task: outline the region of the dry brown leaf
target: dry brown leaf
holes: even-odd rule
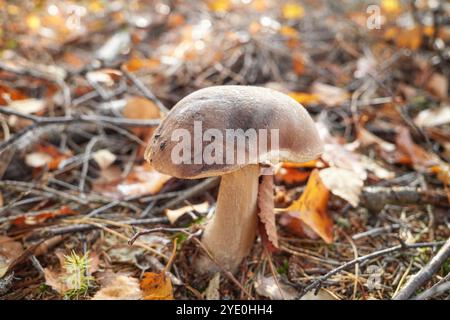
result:
[[[44,145],[38,145],[35,152],[31,152],[25,156],[25,163],[29,166],[33,168],[39,168],[47,165],[49,170],[54,170],[58,169],[60,163],[64,160],[68,159],[72,154],[68,152],[63,152],[54,146],[50,144]]]
[[[315,82],[312,86],[311,93],[315,95],[319,101],[323,103],[328,106],[332,107],[337,106],[345,102],[349,99],[349,95],[347,91],[341,88],[318,82]]]
[[[439,73],[433,73],[427,82],[426,87],[428,91],[429,91],[434,95],[443,100],[447,99],[448,93],[448,78],[445,76]]]
[[[349,202],[353,207],[357,207],[359,203],[359,199],[364,183],[357,174],[350,170],[333,167],[332,167],[321,170],[319,174],[322,181],[326,188],[334,194]]]
[[[124,196],[138,196],[150,194],[155,194],[162,190],[163,185],[172,177],[161,173],[157,171],[146,162],[143,166],[135,166],[132,171],[125,180],[121,183],[117,185],[117,190]]]
[[[330,293],[323,289],[320,289],[318,293],[316,295],[314,292],[315,290],[307,292],[306,294],[302,296],[300,300],[339,300],[334,296],[330,294]]]
[[[396,144],[399,150],[410,158],[415,169],[420,171],[424,171],[434,165],[438,165],[439,161],[434,155],[429,153],[424,149],[418,145],[414,143],[414,142],[407,127],[399,127],[397,130]]]
[[[0,235],[0,278],[2,278],[5,274],[8,269],[10,264],[21,255],[23,251],[22,244],[16,241],[9,237]]]
[[[289,232],[302,238],[318,239],[320,237],[313,230],[300,219],[298,218],[298,214],[295,212],[286,212],[280,216],[279,223],[286,228]]]
[[[141,281],[140,286],[143,292],[144,300],[174,300],[173,293],[173,288],[172,283],[169,277],[164,274],[165,272],[160,273],[146,272],[143,279]]]
[[[260,295],[269,298],[273,300],[293,300],[298,297],[299,293],[294,287],[276,280],[273,276],[267,276],[259,275],[256,280],[254,284],[256,292]]]
[[[161,114],[160,110],[157,105],[153,102],[143,97],[136,96],[132,96],[127,98],[127,102],[125,107],[123,111],[123,117],[131,119],[157,119],[161,118]],[[155,129],[150,127],[148,128],[133,128],[131,129],[133,133],[144,141],[149,141]],[[142,158],[145,152],[145,146],[140,146],[137,157]]]
[[[45,108],[45,103],[43,100],[35,99],[25,99],[23,100],[19,100],[13,101],[7,106],[10,108],[16,111],[27,114],[38,113],[44,110]]]
[[[75,215],[79,213],[79,212],[73,210],[67,206],[61,206],[59,209],[43,211],[36,214],[31,215],[27,214],[18,215],[11,223],[17,226],[34,225],[42,224],[49,219],[54,218],[58,216]]]
[[[104,170],[114,163],[117,157],[107,149],[96,150],[92,155],[92,158],[96,161],[100,168],[100,169]]]
[[[305,182],[308,178],[310,174],[310,171],[306,171],[294,168],[287,168],[281,167],[276,171],[275,176],[276,181],[281,182],[283,182],[289,184],[297,184]]]
[[[395,150],[396,146],[395,145],[384,140],[371,133],[371,132],[362,127],[360,127],[357,134],[358,136],[358,141],[364,146],[369,146],[374,144],[377,145],[383,150],[387,152],[391,152]]]
[[[290,95],[289,96],[301,104],[305,105],[312,104],[319,102],[319,99],[317,95],[315,94],[300,92],[292,92],[288,94]]]
[[[327,243],[333,243],[333,222],[327,211],[327,208],[329,196],[329,192],[321,180],[318,169],[315,169],[311,174],[305,189],[300,198],[295,201],[285,210],[289,212],[296,212],[299,218],[323,239]]]
[[[258,216],[264,227],[264,229],[268,239],[275,248],[278,248],[278,239],[276,226],[275,222],[274,199],[274,184],[272,175],[262,175],[261,178],[261,183],[259,184],[258,199],[258,210],[259,208]]]
[[[93,296],[92,300],[140,300],[143,296],[143,292],[141,291],[138,279],[134,278],[130,276],[117,274],[109,283],[102,288]]]
[[[204,202],[200,204],[198,204],[185,206],[178,209],[170,210],[172,209],[165,209],[165,213],[171,224],[173,224],[182,216],[187,213],[195,210],[196,211],[202,213],[207,213],[210,207],[208,202]]]
[[[422,111],[416,116],[414,120],[415,124],[421,127],[433,127],[442,125],[450,123],[450,105],[442,105],[441,107],[434,109],[427,109]]]
[[[206,300],[219,300],[220,298],[220,290],[219,292],[220,286],[220,272],[217,272],[211,279],[209,282],[208,286],[205,291],[204,294]]]

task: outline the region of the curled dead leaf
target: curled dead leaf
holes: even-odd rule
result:
[[[315,232],[327,243],[332,243],[333,239],[333,222],[327,211],[327,208],[329,196],[329,192],[321,180],[318,169],[315,169],[311,174],[306,187],[300,198],[296,200],[287,208],[284,210],[291,212],[296,212],[298,217]]]
[[[141,281],[140,286],[143,292],[144,300],[174,300],[173,293],[173,288],[172,283],[169,277],[164,274],[164,272],[160,273],[146,272],[143,279]]]

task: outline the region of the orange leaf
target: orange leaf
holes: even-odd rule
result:
[[[333,223],[327,211],[327,207],[329,196],[329,192],[321,180],[319,174],[319,172],[316,168],[311,174],[305,190],[298,200],[294,201],[285,211],[293,211],[298,213],[298,217],[315,232],[327,243],[332,243],[333,239]]]
[[[305,10],[304,9],[300,4],[294,3],[288,3],[282,6],[282,14],[285,19],[298,19],[302,18],[305,14]]]
[[[32,216],[24,214],[19,216],[12,221],[13,224],[17,226],[31,225],[35,225],[40,224],[44,222],[49,219],[57,217],[57,216],[74,215],[79,214],[67,206],[63,206],[59,209],[54,211],[49,211],[41,212]]]
[[[141,288],[144,293],[144,300],[174,300],[173,293],[173,287],[170,278],[161,273],[146,272],[140,284]]]
[[[278,170],[275,177],[278,182],[284,182],[288,184],[298,184],[303,182],[307,180],[311,172],[307,171],[299,170],[295,168],[292,168],[288,167],[286,168],[282,168]]]

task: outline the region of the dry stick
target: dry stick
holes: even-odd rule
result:
[[[89,224],[80,224],[76,225],[73,225],[61,227],[55,227],[42,230],[32,234],[26,240],[35,240],[64,234],[89,231],[100,228],[98,226]],[[151,224],[164,223],[169,223],[168,219],[165,217],[154,218],[133,220],[126,220],[118,221],[116,222],[122,224],[135,225]]]
[[[300,298],[308,292],[315,288],[315,294],[316,296],[323,282],[332,276],[356,264],[391,253],[402,250],[415,248],[432,247],[436,246],[441,244],[443,242],[436,242],[432,243],[426,243],[406,244],[402,244],[392,247],[373,252],[364,256],[361,256],[356,259],[351,260],[336,268],[330,271],[326,274],[322,276],[317,279],[311,284],[304,288],[302,292],[298,298]]]
[[[414,294],[416,290],[429,280],[439,270],[442,265],[450,256],[450,237],[435,256],[415,275],[410,278],[409,280],[393,299],[396,300],[407,300]]]
[[[381,209],[386,204],[399,205],[430,204],[442,207],[448,207],[448,200],[447,195],[443,192],[424,190],[420,188],[408,187],[382,187],[372,186],[363,188],[363,190],[360,199],[365,206],[371,209]]]
[[[164,105],[151,91],[151,90],[144,85],[141,80],[140,80],[134,75],[127,70],[125,66],[121,68],[122,71],[125,75],[141,92],[145,97],[156,104],[159,108],[159,109],[165,113],[168,113],[169,111]]]
[[[40,127],[54,125],[59,125],[81,123],[109,124],[116,125],[136,127],[154,127],[159,125],[160,120],[156,119],[131,119],[112,117],[107,116],[87,115],[52,117],[44,117],[26,114],[19,112],[3,106],[0,106],[0,114],[12,115],[32,121],[33,124],[13,135],[7,140],[0,143],[0,152],[2,151],[28,133]]]
[[[164,204],[164,207],[157,207],[152,210],[146,214],[146,216],[153,215],[162,212],[166,208],[172,208],[181,204],[186,200],[201,194],[208,190],[212,189],[218,185],[221,179],[217,177],[212,177],[214,178],[209,178],[203,181],[188,189],[181,192],[180,195]]]

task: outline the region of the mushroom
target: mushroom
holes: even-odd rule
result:
[[[257,225],[257,197],[261,164],[275,164],[279,162],[306,162],[317,158],[322,152],[323,146],[313,121],[305,109],[289,96],[271,89],[252,86],[224,85],[201,89],[185,97],[174,106],[156,130],[144,157],[160,172],[184,179],[194,179],[221,175],[221,179],[215,213],[206,226],[201,240],[220,266],[234,273],[243,259],[250,253],[256,235]],[[202,273],[218,271],[217,265],[204,255],[196,260],[196,270]],[[257,132],[257,149],[255,153],[255,140],[251,140],[251,132]],[[230,142],[236,142],[244,138],[245,146]],[[239,158],[239,152],[245,155],[245,159]]]

